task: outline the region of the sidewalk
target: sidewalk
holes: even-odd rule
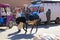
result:
[[[6,29],[8,27],[0,27],[0,29]]]

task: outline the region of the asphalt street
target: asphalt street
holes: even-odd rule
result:
[[[33,29],[31,33],[30,34],[31,27],[32,26],[28,27],[28,30],[26,34],[25,35],[25,31],[22,29],[21,28],[21,32],[16,32],[18,31],[17,26],[14,26],[10,29],[5,30],[7,29],[3,30],[3,27],[2,30],[0,26],[0,40],[33,40],[33,37],[38,36],[44,34],[42,33],[51,34],[58,35],[60,38],[60,25],[40,25],[42,26],[38,26],[37,31],[36,33],[36,28]]]

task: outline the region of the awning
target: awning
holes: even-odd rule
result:
[[[40,7],[40,4],[31,4],[29,7],[29,8],[34,7]]]

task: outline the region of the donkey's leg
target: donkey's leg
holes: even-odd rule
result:
[[[25,24],[23,24],[23,28],[25,31],[24,26],[25,28]]]
[[[34,27],[33,25],[30,32],[31,34],[32,32],[32,31]]]
[[[26,34],[27,31],[27,24],[24,23],[23,30],[24,28]],[[26,28],[25,29],[25,27],[26,27]]]
[[[28,25],[26,23],[26,31],[27,33],[27,29]]]
[[[36,32],[35,32],[36,34],[38,30],[38,26],[36,24],[35,28],[36,26]]]
[[[18,32],[21,32],[20,22],[17,26],[18,28]]]

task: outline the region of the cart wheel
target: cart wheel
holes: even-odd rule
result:
[[[9,21],[9,26],[8,24],[9,28],[11,28],[13,27],[13,21]]]
[[[55,21],[56,24],[60,24],[60,18],[58,16]]]

